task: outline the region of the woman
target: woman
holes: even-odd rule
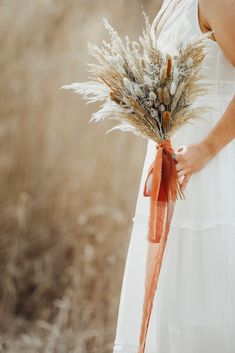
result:
[[[212,31],[212,35],[207,40],[207,54],[202,67],[204,85],[210,85],[210,91],[195,101],[196,105],[207,105],[212,108],[192,124],[187,124],[177,131],[171,140],[176,152],[176,169],[187,200],[177,200],[165,251],[148,329],[145,353],[235,353],[235,181],[235,52],[235,0],[165,0],[160,11],[153,22],[151,31],[160,48],[172,54],[177,53],[181,44],[185,44],[196,36]],[[149,198],[143,197],[143,188],[149,166],[154,159],[156,151],[155,143],[149,139],[138,195],[132,232],[125,267],[121,292],[116,335],[112,353],[138,353],[144,293],[145,265],[147,249],[147,232],[149,212]]]

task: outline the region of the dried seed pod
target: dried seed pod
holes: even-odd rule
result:
[[[155,101],[154,103],[154,107],[157,109],[158,107],[159,109],[160,103],[159,101]]]
[[[178,86],[175,93],[172,101],[172,105],[171,107],[172,111],[174,110],[178,103],[180,99],[185,87],[185,83],[183,82],[181,82]]]
[[[166,69],[166,65],[162,65],[161,69],[160,70],[160,85],[161,87],[165,86],[167,82]]]
[[[164,102],[164,97],[163,90],[160,86],[157,90],[158,98],[161,104],[162,103]]]
[[[161,82],[163,80],[165,80],[166,76],[166,69],[163,65],[161,68],[160,74],[160,78]]]
[[[140,65],[143,70],[145,67],[145,63],[143,57],[140,62]]]
[[[163,65],[160,71],[160,81],[162,81],[160,82],[165,81],[166,75],[166,69]]]
[[[173,97],[174,93],[175,95],[176,89],[177,88],[176,85],[175,81],[172,81],[170,88],[170,93]]]
[[[151,108],[151,112],[150,112],[152,117],[155,118],[158,116],[158,112],[153,108]]]
[[[123,96],[122,99],[124,103],[128,106],[130,106],[130,102],[127,97]]]
[[[153,82],[156,88],[158,86],[160,82],[158,77],[155,77],[154,81]]]
[[[134,84],[134,90],[137,95],[141,98],[144,98],[144,93],[143,92],[138,84]]]
[[[117,66],[118,72],[124,76],[125,74],[126,76],[126,72],[123,67],[118,64]]]
[[[150,77],[149,76],[144,74],[143,78],[145,83],[151,87],[152,87],[153,83]]]
[[[162,123],[164,131],[165,132],[167,131],[169,124],[170,119],[170,115],[169,111],[164,111],[162,115]]]
[[[169,105],[171,101],[171,98],[167,87],[165,86],[163,89],[163,94],[164,100],[163,102],[165,105]]]
[[[128,78],[124,77],[123,80],[124,84],[127,89],[131,94],[135,95],[135,91],[134,90],[131,82]]]
[[[159,106],[159,110],[162,112],[166,111],[165,110],[165,108],[164,104],[162,104]]]
[[[155,93],[152,91],[151,90],[149,94],[149,98],[151,101],[155,101],[157,97]]]
[[[179,77],[179,72],[178,68],[175,68],[173,74],[173,80],[177,85]]]
[[[169,57],[167,61],[166,68],[166,78],[169,79],[171,73],[172,67],[172,59]]]
[[[120,105],[121,105],[121,101],[114,92],[110,92],[109,95],[112,100],[116,103]]]
[[[152,101],[148,101],[148,100],[144,102],[144,106],[148,108],[151,108],[153,106],[153,102]]]

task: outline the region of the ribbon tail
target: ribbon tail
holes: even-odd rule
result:
[[[159,147],[154,161],[150,167],[144,188],[144,196],[150,196],[150,206],[149,229],[149,240],[152,242],[159,242],[160,236],[160,232],[162,228],[163,220],[163,215],[164,211],[157,207],[157,203],[159,192],[161,191],[162,179],[162,172],[163,152],[163,148]],[[151,181],[151,188],[149,185]],[[157,219],[160,223],[158,225]],[[158,226],[159,230],[156,232]]]
[[[157,286],[159,276],[163,258],[165,248],[170,227],[170,225],[174,209],[174,202],[170,201],[165,204],[165,214],[163,228],[163,232],[160,239],[160,243],[152,242],[148,243],[147,257],[145,273],[145,290],[144,299],[142,320],[139,340],[139,344],[138,353],[143,353],[145,349],[147,332],[151,315],[154,297]]]
[[[152,242],[156,241],[155,242],[159,243],[163,232],[164,230],[165,216],[166,218],[167,203],[165,202],[158,201],[157,204],[157,211],[156,218],[157,220],[155,230],[155,237],[154,239],[150,238],[150,241]]]

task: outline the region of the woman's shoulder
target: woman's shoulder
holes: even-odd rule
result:
[[[234,0],[223,0],[225,1],[217,0],[199,0],[199,11],[201,14],[207,29],[213,31],[215,40],[217,41],[224,53],[232,64],[235,67],[235,5]]]

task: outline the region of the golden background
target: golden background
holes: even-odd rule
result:
[[[118,131],[105,135],[106,131],[114,125],[113,121],[88,124],[89,116],[99,108],[97,104],[87,104],[78,94],[60,89],[61,85],[88,79],[87,62],[93,61],[87,50],[87,41],[99,44],[108,37],[101,18],[106,17],[123,38],[126,34],[135,41],[141,33],[144,24],[143,9],[152,23],[159,9],[160,1],[146,0],[115,1],[105,0],[0,0],[1,77],[0,82],[1,117],[0,126],[1,150],[0,159],[1,177],[0,298],[0,352],[49,353],[112,353],[124,265],[130,237],[138,189],[147,145],[147,141],[131,134]]]

